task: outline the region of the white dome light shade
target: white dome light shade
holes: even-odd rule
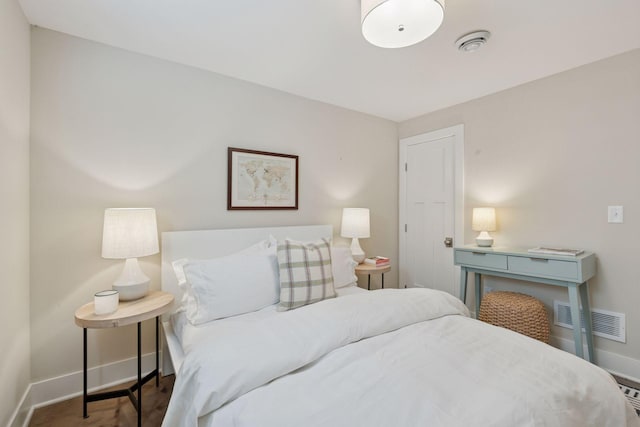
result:
[[[362,34],[367,41],[376,46],[386,48],[399,48],[409,46],[422,41],[434,33],[440,26],[444,17],[444,0],[361,0]]]

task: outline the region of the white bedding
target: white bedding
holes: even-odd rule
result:
[[[616,427],[640,425],[634,412],[609,375],[604,371],[579,358],[518,334],[469,319],[467,309],[459,300],[445,293],[423,289],[396,290],[390,289],[336,298],[287,312],[237,323],[231,328],[221,328],[187,352],[164,421],[163,426],[427,426],[583,426]]]
[[[197,345],[209,336],[221,328],[235,330],[239,328],[245,328],[253,322],[261,321],[272,316],[277,315],[276,305],[271,305],[257,311],[241,315],[218,320],[200,325],[194,325],[190,324],[184,311],[180,311],[171,315],[170,319],[173,330],[179,341],[185,354],[191,351],[192,348]],[[336,289],[338,297],[362,292],[367,293],[368,291],[358,287],[355,285]]]

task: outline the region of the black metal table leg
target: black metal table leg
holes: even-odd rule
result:
[[[160,386],[159,367],[159,343],[160,339],[159,332],[160,325],[158,312],[168,309],[174,298],[170,294],[163,292],[155,292],[140,300],[150,303],[149,307],[143,305],[138,308],[137,303],[130,303],[131,306],[135,306],[136,310],[132,310],[131,313],[117,311],[113,316],[113,322],[107,324],[101,319],[96,319],[94,315],[94,308],[92,303],[86,304],[76,311],[76,323],[83,328],[83,417],[88,419],[88,403],[122,397],[126,397],[130,400],[138,414],[138,426],[142,427],[142,386],[156,377],[156,387]],[[88,355],[87,328],[97,328],[97,329],[130,325],[137,323],[137,377],[135,383],[125,388],[100,392],[88,393]],[[152,371],[143,376],[142,367],[142,321],[152,318],[156,317],[156,347],[156,366]]]
[[[159,373],[159,316],[157,316],[156,319],[156,350],[156,387],[159,387],[159,382],[160,378]]]
[[[384,289],[384,273],[382,273],[381,276],[382,276],[381,281],[382,279],[382,289]]]
[[[368,290],[370,290],[370,279],[371,275],[369,273],[368,275]]]
[[[83,328],[83,418],[88,418],[87,409],[87,350],[87,328]]]
[[[138,342],[137,349],[138,365],[137,384],[138,392],[137,407],[138,423],[138,427],[141,427],[142,423],[141,424],[142,408],[142,385],[141,370],[141,322],[138,322],[137,327],[137,332]]]

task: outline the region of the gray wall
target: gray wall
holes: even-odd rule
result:
[[[330,223],[339,234],[342,207],[370,207],[372,215],[372,238],[361,240],[366,252],[397,257],[397,125],[393,122],[346,110],[230,78],[117,49],[43,29],[32,30],[32,172],[31,269],[32,379],[36,381],[82,369],[81,330],[72,322],[75,309],[92,299],[93,292],[110,287],[122,268],[122,262],[100,258],[103,210],[108,207],[147,206],[156,207],[160,231],[198,229]],[[226,211],[227,146],[300,155],[300,207],[298,211]],[[134,356],[135,326],[109,330],[95,330],[89,334],[89,366]],[[153,279],[152,288],[159,288],[159,255],[140,259],[143,270]],[[152,351],[151,334],[146,334],[143,351]],[[397,286],[397,273],[389,274],[389,285]],[[151,332],[151,324],[142,327]]]
[[[29,125],[30,69],[30,31],[29,26],[16,0],[0,0],[0,198],[1,202],[0,227],[2,242],[0,249],[0,278],[2,294],[0,300],[0,379],[0,425],[6,425],[26,390],[30,380],[29,303]],[[23,413],[17,419],[23,419]]]
[[[476,233],[470,230],[471,208],[483,205],[496,206],[499,230],[494,233],[496,244],[530,247],[537,245],[557,245],[594,251],[598,258],[598,274],[591,284],[592,307],[627,313],[627,345],[596,337],[596,347],[621,355],[640,360],[640,323],[638,273],[635,266],[640,224],[640,49],[407,121],[399,124],[399,137],[403,138],[460,123],[465,124],[465,240],[471,244]],[[551,308],[554,299],[568,301],[566,293],[548,286],[525,286],[518,282],[493,281],[493,287],[520,290],[538,296]],[[607,224],[607,205],[624,205],[624,224]],[[554,334],[571,339],[568,330],[555,327]],[[640,371],[626,372],[640,379]]]

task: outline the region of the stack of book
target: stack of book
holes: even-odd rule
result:
[[[584,251],[580,249],[555,248],[545,247],[535,247],[537,248],[528,249],[528,252],[532,253],[541,254],[557,255],[566,256],[576,256],[582,254]]]
[[[376,257],[371,257],[367,258],[364,260],[364,264],[379,267],[387,266],[391,264],[389,258],[381,256],[374,256]]]

